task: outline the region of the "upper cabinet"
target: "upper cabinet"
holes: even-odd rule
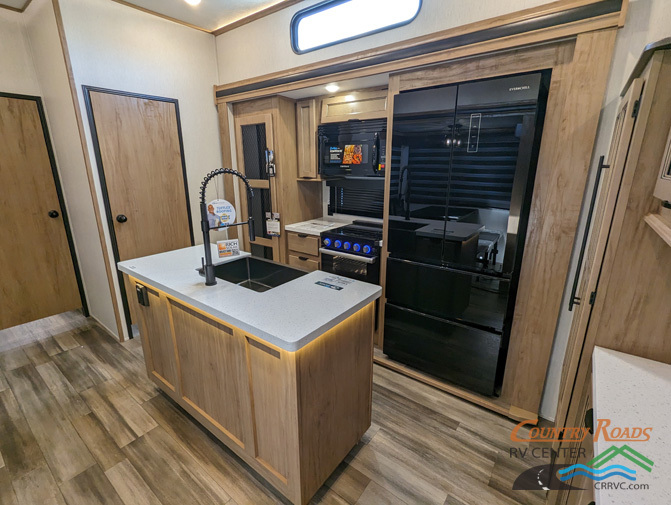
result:
[[[316,99],[308,99],[297,102],[296,106],[297,128],[297,153],[298,177],[304,179],[315,179],[318,177],[317,130],[317,103]]]
[[[360,120],[386,118],[387,116],[387,97],[388,93],[386,88],[350,92],[324,98],[321,103],[321,123],[341,122],[356,119]]]

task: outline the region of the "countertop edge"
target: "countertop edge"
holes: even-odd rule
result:
[[[119,264],[117,269],[141,282],[158,289],[186,304],[194,307],[224,322],[234,326],[274,346],[289,352],[295,352],[301,349],[363,308],[380,297],[382,290],[379,286],[375,292],[330,321],[294,342],[287,342],[253,326],[219,311],[206,304],[200,302],[161,283],[123,265]]]

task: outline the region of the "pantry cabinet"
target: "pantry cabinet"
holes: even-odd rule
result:
[[[285,225],[322,217],[322,185],[299,182],[297,175],[298,158],[297,154],[296,105],[294,101],[281,96],[274,96],[235,104],[233,108],[237,169],[249,179],[254,191],[252,209],[256,235],[255,241],[250,244],[246,234],[240,234],[243,248],[255,256],[287,263],[289,258]],[[242,216],[240,222],[248,219],[246,202],[238,202],[237,207]],[[238,195],[245,195],[242,181],[235,181],[239,186]],[[268,219],[279,220],[279,225],[268,223]]]

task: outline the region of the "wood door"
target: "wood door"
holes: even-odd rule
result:
[[[173,100],[86,88],[86,94],[98,165],[107,200],[106,205],[117,262],[187,247],[193,244],[190,214],[186,187],[177,102]]]
[[[249,250],[253,255],[277,261],[281,261],[279,237],[268,235],[266,224],[266,212],[279,213],[279,201],[280,196],[277,190],[277,181],[275,176],[269,172],[266,160],[266,151],[275,151],[273,129],[273,118],[271,113],[263,113],[238,117],[235,122],[238,169],[249,179],[250,185],[254,188],[253,209],[254,224],[256,233],[255,241],[249,245]],[[246,191],[244,186],[240,180],[239,191],[241,212],[244,220],[248,219]],[[248,236],[245,232],[241,237],[245,248],[249,243]]]
[[[0,278],[0,329],[2,329],[82,307],[82,301],[77,283],[75,258],[72,254],[66,229],[67,219],[57,191],[58,177],[54,165],[40,101],[35,97],[22,97],[18,95],[1,95],[0,100],[0,198],[2,213],[0,224],[0,263],[2,267]]]
[[[638,78],[633,81],[627,93],[620,102],[606,163],[609,167],[602,177],[603,182],[593,217],[593,227],[590,240],[586,249],[582,271],[575,274],[581,276],[576,295],[581,301],[575,306],[575,315],[572,322],[566,354],[565,364],[562,373],[562,384],[557,413],[557,424],[563,427],[566,420],[571,426],[572,419],[567,419],[569,404],[574,387],[579,359],[592,312],[591,293],[596,292],[601,272],[601,267],[610,236],[611,224],[613,220],[615,207],[618,199],[625,166],[637,116],[633,112],[642,94],[644,79]]]

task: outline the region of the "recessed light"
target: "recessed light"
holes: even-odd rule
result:
[[[337,92],[340,88],[339,87],[337,84],[328,84],[330,85],[325,86],[325,88],[328,92],[333,93]]]
[[[201,0],[185,0],[185,2],[192,6],[195,6],[201,3]]]

